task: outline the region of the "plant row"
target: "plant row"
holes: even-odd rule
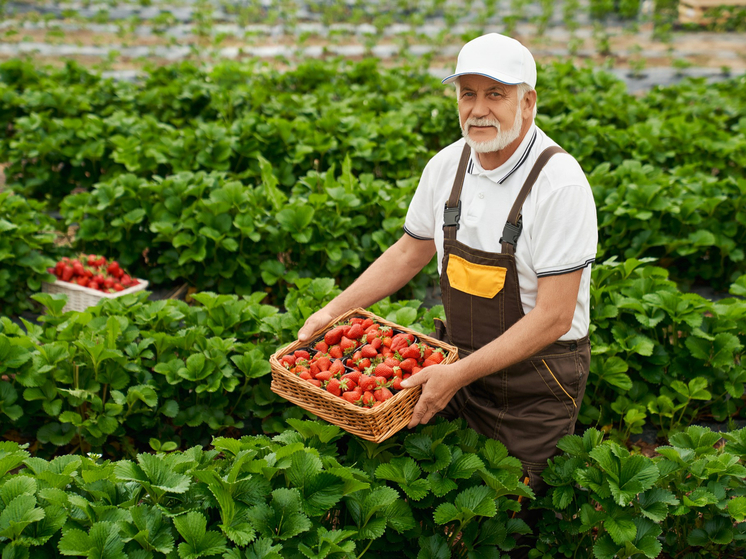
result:
[[[55,557],[59,555],[113,559],[157,557],[246,559],[253,558],[320,558],[386,557],[394,546],[408,557],[442,558],[474,556],[515,547],[514,536],[529,530],[522,520],[510,518],[520,506],[515,497],[530,498],[531,490],[520,482],[521,465],[500,443],[478,435],[461,423],[440,423],[377,445],[345,435],[339,428],[318,422],[289,420],[292,428],[275,437],[213,438],[211,451],[198,446],[178,453],[138,454],[135,460],[102,461],[92,456],[63,455],[50,461],[32,457],[16,443],[0,443],[0,549],[5,557]]]
[[[0,320],[0,432],[5,439],[33,442],[38,453],[49,455],[59,450],[92,451],[118,456],[135,453],[148,438],[182,447],[208,443],[213,434],[279,432],[287,418],[304,417],[304,410],[290,405],[270,391],[269,358],[281,345],[294,341],[305,319],[339,293],[332,279],[298,279],[284,300],[285,313],[275,306],[264,304],[265,291],[243,296],[197,293],[194,307],[177,300],[148,301],[146,292],[135,293],[102,302],[84,312],[62,312],[65,296],[45,294],[33,296],[47,309],[37,324],[23,320],[24,328],[4,316]],[[680,292],[663,270],[632,260],[595,266],[592,284],[593,309],[591,339],[593,351],[587,394],[580,411],[580,422],[613,430],[616,438],[625,441],[640,431],[647,420],[658,426],[662,436],[679,430],[695,420],[709,416],[721,421],[744,414],[743,398],[746,375],[743,358],[746,339],[746,300],[734,297],[713,303],[701,297]],[[426,334],[434,331],[434,319],[443,313],[442,305],[426,310],[418,300],[392,303],[386,299],[370,310],[390,321]],[[746,293],[746,277],[732,287],[735,295]]]
[[[37,324],[22,319],[23,328],[6,317],[0,318],[0,434],[6,439],[34,442],[38,453],[50,455],[59,447],[67,451],[94,451],[111,455],[133,454],[151,439],[161,444],[173,443],[180,448],[206,443],[217,433],[277,433],[287,418],[306,416],[301,408],[290,406],[270,390],[269,357],[281,345],[293,341],[306,318],[338,293],[332,279],[300,280],[284,301],[288,312],[280,313],[277,307],[260,303],[265,296],[262,292],[243,297],[202,293],[192,296],[199,305],[191,306],[180,300],[147,301],[148,292],[139,292],[108,300],[83,312],[62,312],[66,299],[64,295],[41,294],[34,296],[47,309]],[[434,329],[433,318],[443,309],[425,310],[418,301],[391,303],[384,301],[373,308],[381,317],[428,332]]]
[[[746,549],[746,430],[721,434],[695,426],[673,436],[654,458],[631,453],[594,429],[559,440],[560,455],[550,460],[543,476],[550,488],[546,496],[534,501],[532,491],[520,482],[521,465],[500,442],[479,435],[459,420],[424,426],[377,445],[342,433],[339,428],[324,423],[289,419],[291,428],[276,436],[214,437],[210,451],[198,446],[176,453],[138,454],[133,460],[103,461],[96,456],[65,455],[49,461],[30,456],[23,446],[10,442],[0,443],[0,549],[5,557],[94,556],[104,558],[178,557],[182,559],[219,556],[225,559],[387,557],[396,548],[400,556],[421,559],[448,559],[456,557],[499,557],[516,547],[516,536],[530,531],[514,514],[523,503],[542,512],[530,558],[593,557],[598,559],[683,556],[694,558],[742,556]]]
[[[158,285],[172,281],[188,282],[198,289],[241,294],[271,286],[278,301],[287,290],[286,274],[338,277],[344,287],[400,235],[406,209],[427,158],[458,137],[454,102],[437,82],[417,68],[385,70],[372,63],[305,65],[283,75],[250,65],[223,64],[207,72],[186,64],[154,70],[142,85],[106,81],[73,65],[51,75],[18,61],[0,64],[0,86],[8,136],[0,142],[0,156],[8,162],[8,184],[24,193],[48,198],[55,209],[61,201],[65,227],[80,225],[71,250],[97,252],[119,260],[136,274]],[[739,173],[746,145],[739,115],[744,112],[743,77],[715,85],[697,81],[654,90],[640,99],[629,95],[621,82],[604,73],[557,63],[541,70],[548,87],[541,91],[539,125],[577,158],[588,172],[599,214],[599,259],[654,257],[683,284],[704,280],[721,291],[746,270],[743,247],[746,241],[746,183]],[[421,286],[436,279],[434,265],[411,286],[421,298]],[[53,230],[33,213],[27,216],[43,237]],[[29,269],[13,277],[41,276]],[[68,195],[77,186],[87,192]]]

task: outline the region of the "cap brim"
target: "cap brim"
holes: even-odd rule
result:
[[[508,85],[516,85],[524,82],[517,80],[508,76],[496,74],[492,74],[476,71],[468,71],[454,74],[442,80],[441,84],[448,84],[453,83],[455,79],[463,75],[479,75],[487,77],[495,81]]]

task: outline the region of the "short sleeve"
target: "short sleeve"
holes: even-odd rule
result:
[[[430,162],[425,168],[420,179],[418,186],[409,206],[405,220],[404,231],[409,235],[416,239],[423,240],[433,240],[435,235],[436,217],[434,214],[434,206],[433,195],[434,197],[433,170]]]
[[[532,236],[533,256],[533,266],[538,277],[557,275],[568,273],[582,269],[594,262],[597,250],[598,236],[596,209],[591,189],[587,183],[579,185],[566,185],[555,189],[537,206]]]

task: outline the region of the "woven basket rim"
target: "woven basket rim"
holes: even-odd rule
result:
[[[72,291],[77,291],[93,297],[104,298],[116,298],[131,293],[143,290],[149,285],[149,281],[135,277],[139,283],[135,285],[114,293],[106,293],[104,292],[57,279],[53,282],[43,282],[43,283]]]

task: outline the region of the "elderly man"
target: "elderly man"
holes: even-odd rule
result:
[[[441,336],[458,347],[461,360],[449,365],[431,366],[401,385],[422,385],[423,390],[409,427],[428,422],[435,414],[465,418],[472,429],[503,442],[512,454],[522,460],[528,483],[539,493],[544,485],[539,475],[554,454],[559,437],[572,433],[584,393],[590,358],[588,335],[591,262],[595,259],[597,240],[596,212],[591,190],[580,165],[536,126],[536,65],[530,52],[516,40],[494,33],[475,38],[461,49],[455,74],[442,81],[456,84],[459,117],[464,138],[443,149],[427,164],[407,214],[403,236],[360,276],[352,286],[308,319],[298,336],[304,340],[339,314],[358,306],[368,306],[402,287],[426,265],[437,251],[447,328],[443,325]]]

